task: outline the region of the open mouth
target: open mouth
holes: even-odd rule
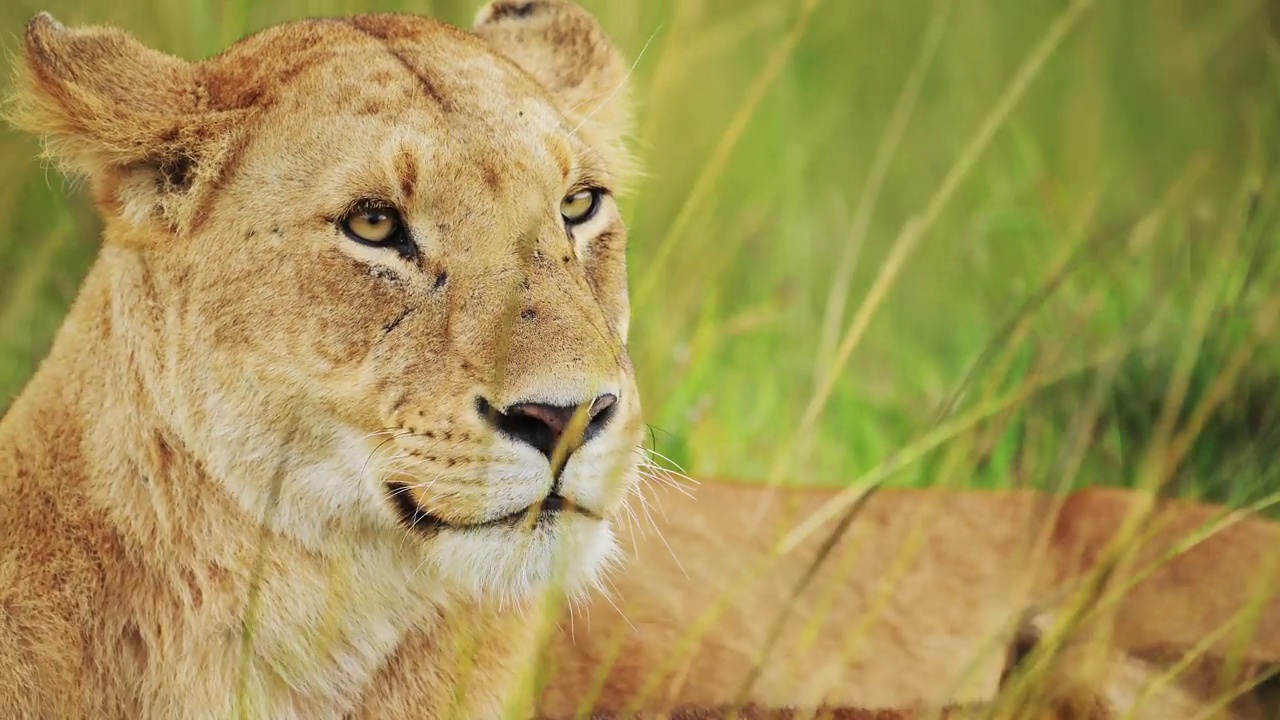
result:
[[[433,533],[445,530],[474,530],[492,527],[525,525],[531,529],[550,525],[563,513],[567,512],[580,514],[595,519],[600,519],[595,513],[555,492],[524,508],[504,516],[486,521],[468,524],[450,523],[428,512],[416,503],[412,496],[408,485],[401,483],[388,483],[386,487],[390,498],[406,526],[417,531]]]

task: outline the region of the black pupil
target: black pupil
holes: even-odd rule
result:
[[[383,213],[369,213],[365,215],[365,221],[371,225],[377,226],[382,224],[388,220],[388,216]]]

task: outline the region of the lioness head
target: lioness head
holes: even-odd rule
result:
[[[613,198],[627,172],[625,67],[590,14],[564,0],[501,0],[483,10],[472,33],[412,15],[378,15],[302,21],[265,30],[200,63],[150,50],[118,29],[65,27],[41,14],[28,27],[16,116],[20,124],[44,136],[50,156],[88,182],[107,228],[99,269],[109,273],[110,334],[126,344],[138,368],[138,392],[152,401],[184,446],[249,513],[322,552],[332,543],[386,536],[423,555],[422,572],[471,592],[527,593],[559,575],[570,589],[588,584],[614,549],[610,524],[636,478],[640,404],[625,346],[628,327],[624,227]]]

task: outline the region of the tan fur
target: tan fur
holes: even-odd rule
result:
[[[866,499],[810,584],[793,602],[792,591],[818,555],[832,522],[781,559],[770,559],[776,540],[835,495],[835,491],[780,490],[706,481],[686,494],[648,489],[656,521],[628,552],[627,571],[613,577],[612,604],[600,596],[563,625],[566,633],[549,647],[550,681],[540,707],[547,717],[571,717],[583,697],[598,693],[601,710],[693,706],[710,708],[747,700],[765,707],[934,708],[950,703],[985,703],[1000,695],[1010,672],[1007,652],[1029,621],[1037,640],[1080,601],[1092,612],[1078,619],[1027,697],[1008,699],[1071,717],[1125,717],[1141,690],[1164,675],[1205,639],[1249,607],[1258,613],[1244,616],[1169,684],[1156,687],[1131,718],[1191,718],[1242,682],[1280,668],[1280,602],[1274,584],[1280,551],[1280,526],[1262,520],[1224,515],[1224,509],[1185,502],[1157,502],[1130,550],[1100,588],[1090,586],[1131,512],[1140,510],[1144,495],[1094,488],[1060,499],[1028,492],[882,490]],[[1223,517],[1229,521],[1216,534],[1170,560],[1165,552]],[[1231,709],[1237,718],[1262,718],[1257,694],[1246,693]],[[1242,661],[1237,673],[1220,677],[1204,671],[1205,663],[1221,669],[1230,658]],[[783,628],[772,646],[768,638],[781,616]],[[763,662],[755,682],[747,682],[758,662]]]
[[[407,15],[307,21],[267,29],[198,64],[147,50],[118,29],[65,29],[43,15],[29,25],[14,120],[45,137],[50,155],[90,184],[106,225],[102,252],[43,365],[0,424],[0,705],[6,717],[228,717],[490,718],[531,692],[547,717],[567,717],[599,691],[600,711],[681,707],[684,718],[729,716],[726,704],[754,702],[746,717],[770,717],[770,708],[832,706],[835,718],[933,718],[927,708],[962,703],[945,717],[971,717],[1008,698],[1023,718],[1115,718],[1132,709],[1135,695],[1262,592],[1247,635],[1222,637],[1174,683],[1156,689],[1134,717],[1163,719],[1201,710],[1240,678],[1263,676],[1280,653],[1280,608],[1270,593],[1280,529],[1257,519],[1236,523],[1127,590],[1123,582],[1217,512],[1196,504],[1160,504],[1134,557],[1106,552],[1143,496],[1090,490],[1064,501],[1029,493],[883,491],[867,500],[802,593],[791,595],[823,550],[823,529],[780,558],[774,542],[833,495],[706,483],[689,498],[643,486],[657,516],[612,581],[616,610],[599,589],[570,615],[558,616],[564,595],[588,591],[611,559],[613,524],[637,481],[639,402],[625,347],[628,323],[624,228],[611,201],[590,224],[566,234],[558,203],[583,180],[618,190],[628,176],[626,67],[589,14],[564,0],[502,0],[481,11],[473,34]],[[592,515],[562,515],[551,528],[422,531],[406,527],[386,484],[405,483],[413,506],[453,525],[484,521],[537,502],[554,484],[546,458],[497,434],[475,407],[480,395],[499,408],[521,401],[581,404],[606,391],[621,398],[613,421],[566,464],[558,490]],[[420,251],[412,260],[346,239],[337,222],[355,201],[371,196],[399,207]],[[1250,692],[1229,708],[1235,718],[1260,718],[1268,697]],[[1039,695],[1018,695],[1037,673]],[[1058,646],[1055,621],[1073,620]]]
[[[47,359],[0,424],[0,712],[5,717],[224,717],[241,709],[253,717],[443,716],[464,683],[463,717],[495,717],[528,636],[526,607],[542,587],[562,582],[574,593],[588,587],[609,561],[613,520],[636,476],[639,400],[626,354],[625,229],[610,199],[590,223],[567,233],[559,203],[583,181],[617,191],[631,165],[621,146],[626,117],[625,68],[591,17],[569,2],[497,3],[483,12],[475,34],[406,14],[305,21],[267,29],[204,62],[192,63],[147,49],[117,28],[65,28],[43,14],[28,26],[13,115],[17,125],[44,137],[50,156],[89,184],[105,223],[103,248]],[[569,458],[558,489],[594,517],[566,511],[549,528],[411,531],[389,498],[388,482],[404,482],[417,506],[456,526],[500,517],[540,500],[553,486],[549,463],[536,449],[501,437],[475,407],[479,395],[499,409],[517,402],[586,403],[605,391],[620,398],[608,426]],[[387,201],[401,210],[420,251],[416,261],[346,238],[336,221],[362,197]],[[397,682],[400,700],[367,692],[375,682]]]

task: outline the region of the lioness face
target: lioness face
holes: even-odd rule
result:
[[[106,254],[146,279],[160,306],[155,322],[159,392],[215,475],[252,511],[261,513],[271,477],[279,484],[275,523],[308,542],[324,543],[324,534],[375,531],[407,536],[424,555],[422,571],[471,592],[522,595],[558,578],[572,591],[591,581],[614,549],[610,524],[637,478],[640,404],[626,350],[625,229],[614,200],[621,162],[613,129],[589,117],[620,83],[617,61],[590,16],[566,2],[499,4],[482,14],[477,37],[415,16],[381,16],[309,21],[265,30],[199,66],[158,55],[115,32],[113,46],[155,69],[155,84],[175,82],[191,117],[169,110],[171,132],[198,145],[173,161],[89,170],[110,227]],[[38,19],[27,37],[37,85],[49,84],[59,68],[40,69],[41,55],[71,57],[91,31],[69,31]],[[144,98],[132,100],[140,113],[164,112]],[[566,107],[574,92],[598,106]]]

